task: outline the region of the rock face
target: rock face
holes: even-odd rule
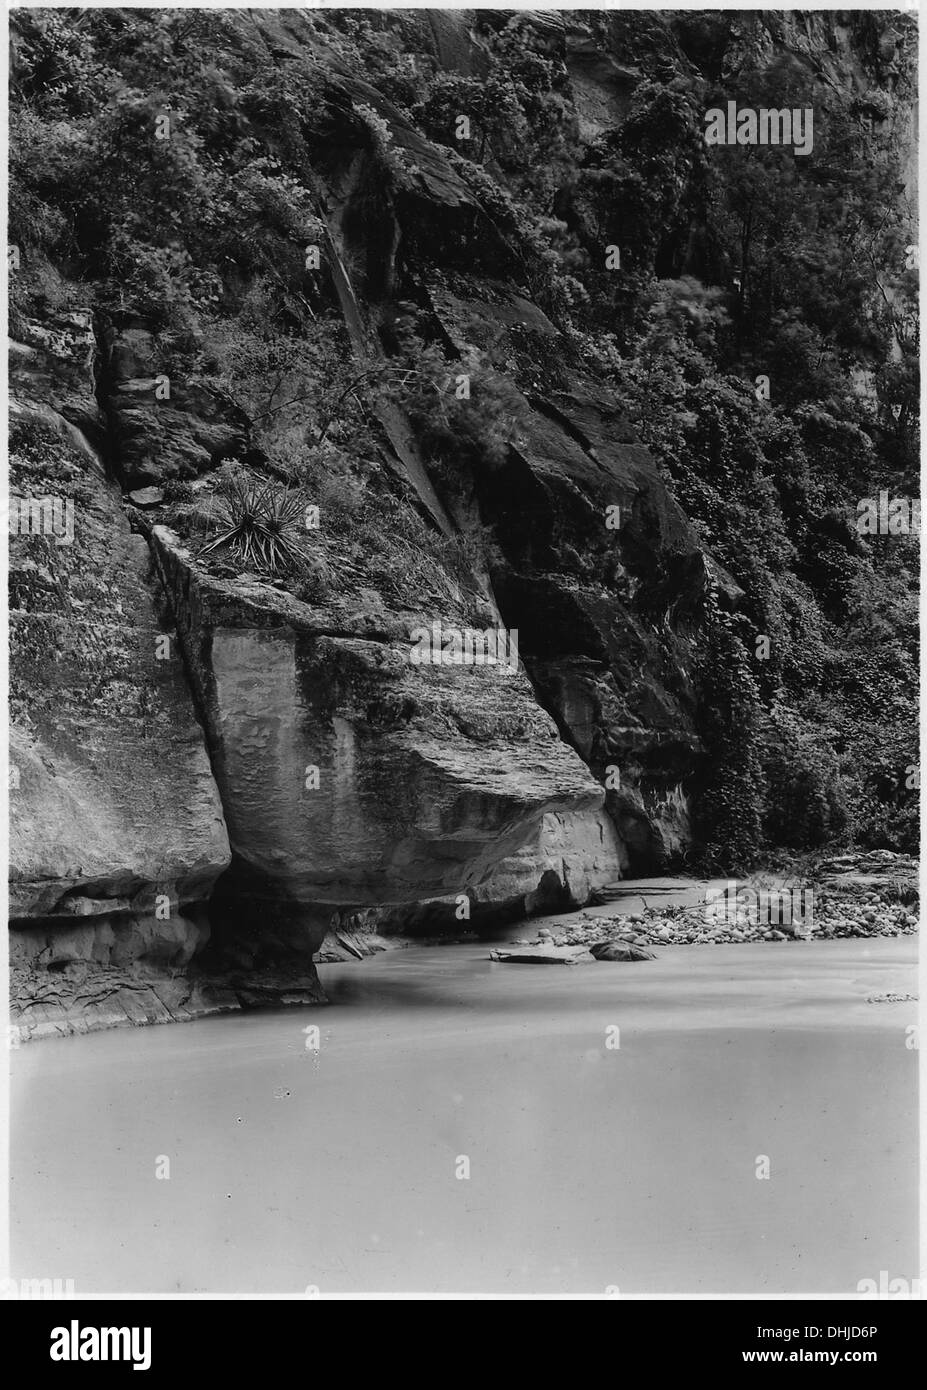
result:
[[[140,489],[173,478],[190,479],[218,464],[222,458],[239,456],[243,452],[245,435],[243,419],[234,407],[175,373],[172,380],[170,364],[164,357],[155,334],[146,326],[131,320],[124,325],[108,327],[104,334],[100,365],[105,389],[104,401],[111,426],[110,446],[114,465],[126,489]]]
[[[450,515],[457,530],[489,529],[500,551],[486,577],[501,623],[520,632],[522,657],[539,702],[606,792],[606,808],[627,860],[643,873],[676,860],[690,842],[688,784],[702,754],[694,727],[694,696],[689,678],[709,562],[691,525],[666,490],[653,460],[577,360],[570,344],[518,281],[523,272],[489,212],[460,178],[451,152],[422,138],[396,108],[368,83],[334,63],[330,99],[336,112],[361,102],[381,119],[398,157],[389,194],[370,204],[369,187],[376,175],[363,136],[344,118],[314,183],[330,243],[333,281],[354,348],[368,360],[383,356],[378,344],[400,292],[418,306],[418,334],[442,344],[454,371],[472,360],[507,377],[520,428],[503,464],[492,470],[458,468],[452,484],[423,480],[422,454],[391,419],[381,417],[400,466],[439,525]],[[555,15],[535,17],[588,95],[597,82],[608,110],[615,90],[627,93],[638,79],[604,53],[599,68],[586,62],[595,42]],[[481,48],[463,11],[435,24],[431,15],[401,17],[413,50],[446,55],[453,71],[467,74],[481,69]],[[478,267],[485,262],[500,268],[491,280]]]
[[[182,1014],[183,981],[177,979],[209,937],[206,903],[216,878],[230,860],[222,809],[172,629],[144,539],[133,533],[83,427],[98,424],[90,367],[95,349],[88,314],[71,314],[59,322],[43,324],[14,356],[10,502],[19,520],[10,539],[11,704],[10,875],[11,958],[18,1021],[25,1035],[71,1027],[76,1013],[83,1027],[98,1014],[105,1022]],[[38,510],[22,511],[31,498]]]
[[[738,589],[710,558],[643,448],[536,284],[501,197],[457,151],[427,138],[401,101],[402,77],[355,70],[344,59],[343,32],[310,11],[228,11],[208,55],[219,107],[205,144],[245,133],[254,161],[231,251],[280,222],[280,269],[261,280],[260,258],[223,256],[210,301],[176,332],[126,309],[40,311],[13,347],[14,496],[49,497],[48,521],[12,538],[12,957],[24,1031],[184,1017],[213,1008],[320,996],[312,959],[331,928],[374,928],[384,934],[480,929],[520,914],[576,907],[631,867],[643,873],[673,862],[689,844],[689,789],[701,759],[691,675],[708,581],[734,606]],[[278,445],[308,451],[318,420],[275,427],[273,408],[247,414],[217,363],[255,355],[243,306],[272,290],[288,349],[337,316],[339,349],[371,376],[403,359],[398,322],[411,306],[416,351],[434,348],[451,374],[476,367],[501,390],[511,430],[497,456],[477,455],[458,437],[442,459],[429,420],[384,391],[370,408],[368,457],[351,459],[362,490],[382,506],[390,563],[375,571],[371,530],[353,551],[350,521],[318,536],[323,592],[249,571],[233,552],[208,562],[201,547],[224,459],[244,460],[267,482]],[[825,45],[843,74],[852,61],[841,25],[815,17],[637,15],[641,67],[621,56],[626,16],[537,13],[529,20],[563,64],[564,100],[587,143],[621,123],[655,53],[677,71],[681,90],[774,61],[783,50],[805,67]],[[489,64],[471,12],[368,12],[364,25],[401,27],[413,66],[479,81]],[[412,663],[415,632],[437,625],[518,632],[514,666]],[[552,213],[584,227],[594,218],[595,169],[579,160]],[[285,132],[270,102],[268,72],[284,92],[312,93]],[[682,213],[658,273],[684,274],[690,228]],[[321,148],[281,172],[319,110],[328,124]],[[890,95],[893,58],[889,41],[875,58]],[[403,549],[397,508],[420,525]],[[323,256],[317,274],[303,270],[308,239]],[[89,286],[68,285],[69,302],[89,302]],[[338,480],[324,516],[339,522]]]
[[[652,868],[673,859],[689,841],[686,781],[700,754],[692,720],[693,692],[687,677],[698,627],[697,612],[706,585],[706,562],[689,523],[659,479],[652,459],[597,387],[582,371],[561,368],[556,390],[518,393],[520,431],[503,467],[475,482],[480,517],[490,526],[504,554],[492,571],[493,587],[505,622],[519,631],[523,658],[539,696],[565,738],[608,790],[606,804],[619,835],[637,865]],[[481,297],[466,301],[436,289],[430,297],[436,319],[463,358],[476,350],[501,367],[518,352],[566,351],[555,329],[537,307],[498,284],[485,283]]]
[[[222,933],[233,939],[236,958],[260,961],[268,949],[292,950],[308,929],[312,950],[320,944],[335,909],[380,905],[394,928],[459,921],[539,901],[583,902],[593,887],[619,875],[623,860],[619,839],[601,809],[605,796],[579,757],[559,739],[553,721],[538,707],[523,672],[499,666],[419,666],[411,662],[413,618],[371,638],[363,626],[334,628],[334,619],[263,583],[229,582],[210,576],[167,527],[156,527],[151,540],[178,625],[188,668],[209,733],[212,759],[226,814],[234,861],[218,892]]]
[[[24,1031],[157,1019],[272,999],[319,997],[312,960],[335,917],[395,933],[472,930],[528,912],[577,907],[629,865],[668,858],[687,840],[686,776],[698,755],[687,680],[688,616],[703,590],[705,565],[694,534],[660,482],[653,462],[569,355],[558,330],[521,287],[471,271],[453,286],[429,268],[468,241],[502,269],[514,265],[504,239],[446,150],[429,142],[374,85],[347,68],[299,15],[259,13],[247,34],[279,62],[306,57],[324,67],[333,125],[330,149],[311,186],[327,243],[332,292],[359,362],[376,362],[397,295],[414,295],[427,328],[454,359],[474,352],[510,377],[521,429],[502,467],[448,492],[430,472],[427,446],[394,403],[378,404],[383,466],[407,482],[436,526],[452,537],[491,526],[500,549],[481,573],[480,623],[520,633],[518,667],[411,664],[412,633],[438,622],[467,625],[466,605],[446,596],[416,610],[378,594],[375,609],[339,594],[311,603],[231,566],[212,574],[167,526],[169,486],[209,480],[224,458],[245,458],[254,442],[244,412],[174,364],[157,325],[126,314],[106,316],[94,329],[89,313],[35,323],[13,356],[22,444],[15,481],[73,498],[77,514],[72,545],[34,536],[14,540],[13,594],[16,793],[13,850],[13,953]],[[484,67],[465,16],[401,19],[434,60],[469,75]],[[400,166],[389,194],[363,202],[377,176],[358,105],[386,127]],[[621,530],[605,528],[607,508],[620,510]]]

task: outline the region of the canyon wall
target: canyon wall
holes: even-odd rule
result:
[[[110,273],[82,271],[80,257],[25,256],[12,357],[12,495],[71,504],[74,534],[63,541],[38,522],[12,537],[12,958],[16,1017],[25,1036],[119,1022],[158,1021],[271,1001],[321,999],[313,959],[333,921],[361,920],[386,932],[457,933],[530,912],[575,906],[620,875],[679,865],[691,845],[690,788],[703,760],[693,674],[709,592],[736,609],[741,590],[711,556],[572,331],[556,314],[507,222],[507,208],[451,147],[428,138],[377,77],[351,66],[336,23],[307,11],[226,11],[205,43],[216,101],[196,140],[220,147],[224,120],[264,171],[287,164],[286,195],[311,213],[280,235],[279,269],[258,273],[232,254],[181,326],[124,301]],[[527,21],[563,69],[563,104],[587,145],[625,122],[634,93],[662,61],[680,92],[781,62],[812,68],[872,103],[876,72],[892,119],[890,34],[867,59],[835,16],[640,14],[632,43],[622,18],[540,12]],[[348,446],[350,473],[330,484],[280,467],[294,437],[326,459],[317,408],[255,408],[252,384],[215,364],[241,361],[256,298],[272,281],[290,341],[340,335],[314,375],[319,392],[347,359],[358,376],[388,383],[365,407],[363,447]],[[270,573],[233,550],[212,551],[234,469],[322,504],[319,530],[307,532],[315,580]],[[408,354],[439,352],[453,380],[489,381],[505,438],[494,450],[439,430],[443,406],[424,409],[388,385],[415,375]],[[472,12],[393,12],[370,21],[403,31],[410,73],[480,81],[489,61]],[[518,665],[412,662],[416,632],[517,631]],[[589,224],[588,185],[565,180],[551,207],[572,228]],[[312,89],[305,109],[248,87],[253,71]],[[689,273],[696,250],[672,229],[658,255],[664,276]],[[196,256],[176,232],[163,239],[178,278]],[[155,71],[144,94],[136,56],[131,100],[157,102]],[[112,21],[113,63],[128,20]],[[256,221],[228,229],[247,246]],[[340,405],[354,410],[349,377]]]

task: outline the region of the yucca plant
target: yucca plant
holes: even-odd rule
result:
[[[304,506],[298,494],[273,484],[264,484],[253,478],[238,476],[227,479],[220,499],[224,510],[220,520],[220,533],[199,550],[201,557],[225,545],[239,556],[243,563],[275,573],[301,566],[307,558],[301,539],[304,525]]]

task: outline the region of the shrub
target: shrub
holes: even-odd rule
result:
[[[276,574],[299,567],[307,558],[301,541],[305,514],[304,505],[298,494],[271,484],[265,484],[245,475],[233,475],[224,481],[221,499],[224,510],[220,534],[201,548],[200,557],[227,545],[243,562]]]
[[[194,497],[194,492],[192,486],[189,482],[179,478],[171,478],[164,483],[162,491],[165,501],[171,503],[190,503]]]
[[[769,844],[790,848],[818,847],[841,837],[847,829],[849,817],[837,757],[821,732],[793,712],[776,706],[763,722],[760,754],[766,786],[766,800],[763,818],[764,831]]]
[[[765,800],[765,779],[759,755],[761,705],[747,655],[736,629],[736,619],[721,611],[713,590],[706,601],[706,646],[699,664],[697,722],[705,753],[705,764],[693,805],[694,828],[708,872],[734,872],[749,868],[756,860],[763,845],[762,812]]]

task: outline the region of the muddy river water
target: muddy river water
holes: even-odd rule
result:
[[[355,963],[319,967],[332,1006],[256,1013],[30,1044],[12,1053],[11,1224],[13,1276],[73,1279],[76,1292],[251,1292],[470,1291],[508,1293],[852,1293],[861,1279],[917,1275],[917,1057],[909,1031],[918,1005],[882,996],[916,992],[914,939],[665,947],[651,963],[567,966],[493,964],[484,944],[410,948]]]

